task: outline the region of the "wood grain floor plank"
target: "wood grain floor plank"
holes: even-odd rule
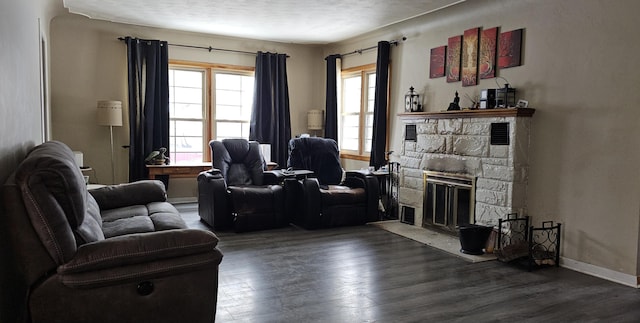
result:
[[[219,247],[224,255],[220,268],[217,313],[217,322],[486,322],[640,322],[640,291],[635,289],[562,268],[547,268],[529,272],[519,267],[494,261],[471,263],[447,253],[369,225],[311,231],[291,226],[284,228],[250,233],[216,232],[220,238]],[[197,207],[186,205],[179,208],[189,226],[201,229],[209,229],[198,220]]]

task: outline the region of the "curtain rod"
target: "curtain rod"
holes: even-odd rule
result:
[[[362,52],[367,51],[374,49],[377,49],[378,46],[376,45],[377,46],[373,46],[362,49],[354,50],[354,51],[342,54],[340,54],[338,55],[342,57],[355,54],[362,54]],[[396,45],[396,46],[401,42],[406,40],[408,38],[403,36],[401,39],[402,40],[392,40],[388,42],[392,45]]]
[[[239,50],[216,48],[209,46],[210,47],[198,46],[190,45],[176,44],[166,43],[170,46],[187,48],[200,49],[208,50],[209,52],[214,51],[219,51],[236,53],[243,54],[252,55],[256,55],[256,52],[252,52]],[[123,41],[125,41],[125,37],[118,37],[118,40]],[[136,38],[142,41],[150,41],[146,39],[142,39]],[[286,57],[288,58],[291,56],[287,55]]]

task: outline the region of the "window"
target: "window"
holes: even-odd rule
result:
[[[253,68],[245,67],[179,63],[174,62],[169,66],[170,142],[170,157],[173,164],[192,164],[210,160],[210,156],[208,142],[213,139],[219,140],[227,138],[248,138],[253,96],[254,79],[253,74]]]
[[[170,145],[169,149],[171,162],[175,164],[186,163],[197,163],[203,161],[203,150],[205,119],[205,101],[206,71],[202,70],[180,69],[170,68],[169,73],[169,92],[170,136],[169,134]]]
[[[215,138],[219,140],[227,138],[249,138],[249,126],[253,99],[254,81],[253,75],[246,75],[221,71],[214,71],[215,78],[215,107],[214,111],[215,123]]]
[[[369,158],[371,150],[373,130],[373,119],[376,75],[375,72],[375,64],[348,69],[342,71],[340,116],[339,120],[340,140],[339,146],[343,157],[365,160]]]

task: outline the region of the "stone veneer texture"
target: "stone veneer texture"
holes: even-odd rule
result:
[[[404,141],[401,153],[401,166],[399,196],[400,205],[414,207],[416,216],[415,225],[422,226],[424,184],[423,179],[423,172],[428,170],[449,173],[470,175],[476,177],[475,216],[477,224],[496,225],[499,218],[506,218],[507,214],[516,212],[520,215],[527,215],[526,199],[529,159],[530,117],[517,117],[459,117],[431,119],[427,117],[403,119],[404,124],[416,124],[417,141]],[[490,145],[490,132],[492,123],[509,123],[510,145]]]

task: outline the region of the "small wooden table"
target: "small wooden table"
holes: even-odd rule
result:
[[[167,175],[174,178],[196,178],[200,172],[208,170],[212,168],[212,165],[209,161],[208,163],[192,164],[163,165],[146,165],[149,172],[148,176],[150,180],[151,179],[156,179],[156,176],[161,175]]]
[[[293,170],[289,171],[285,170],[280,170],[281,174],[285,177],[291,178],[294,177],[297,179],[305,179],[309,177],[313,177],[314,173],[313,171],[307,170]]]

